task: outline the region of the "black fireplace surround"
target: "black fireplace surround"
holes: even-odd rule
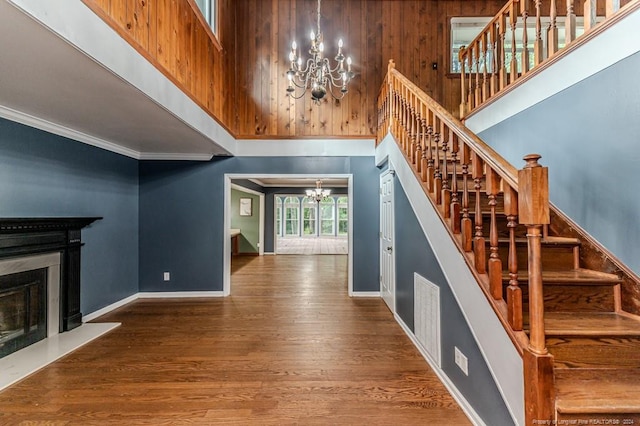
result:
[[[0,259],[14,258],[47,253],[60,252],[60,325],[59,332],[69,331],[83,324],[80,308],[80,251],[83,244],[81,238],[81,229],[102,217],[61,217],[59,218],[0,218]]]

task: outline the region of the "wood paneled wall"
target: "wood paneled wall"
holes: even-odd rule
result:
[[[352,55],[357,76],[350,86],[350,92],[342,101],[324,100],[320,106],[313,105],[308,96],[297,101],[289,98],[286,93],[288,61],[291,41],[295,39],[307,57],[309,31],[315,28],[316,0],[236,0],[235,5],[238,19],[237,32],[236,69],[238,84],[234,96],[237,102],[237,121],[234,127],[240,137],[302,137],[323,136],[352,137],[373,135],[376,122],[375,110],[376,98],[390,58],[394,59],[399,70],[452,112],[457,112],[460,99],[460,80],[446,75],[449,67],[449,18],[455,16],[493,16],[504,4],[504,0],[421,0],[323,0],[321,25],[325,37],[326,53],[334,55],[339,37],[344,38],[346,54]],[[432,63],[437,63],[437,70],[432,68]]]
[[[126,40],[206,111],[231,131],[229,125],[235,121],[235,106],[232,100],[235,74],[229,71],[233,69],[232,58],[226,53],[234,50],[235,40],[235,10],[232,0],[218,0],[220,7],[220,14],[225,17],[220,22],[219,34],[220,42],[214,37],[199,11],[194,0],[81,0],[91,9],[117,31]],[[220,48],[223,43],[227,50]]]
[[[286,94],[288,59],[291,41],[296,40],[304,53],[308,47],[308,34],[316,25],[316,0],[220,0],[219,38],[222,49],[216,43],[199,14],[194,0],[82,0],[191,97],[238,138],[321,137],[372,137],[376,124],[375,108],[377,95],[390,59],[394,59],[399,70],[452,112],[458,112],[460,93],[460,79],[446,75],[449,68],[449,18],[456,16],[492,16],[504,5],[504,0],[323,0],[321,25],[325,36],[326,51],[333,55],[337,48],[337,40],[342,37],[345,43],[345,52],[353,57],[356,77],[351,83],[348,94],[342,101],[324,100],[320,106],[313,105],[308,96],[295,101]]]

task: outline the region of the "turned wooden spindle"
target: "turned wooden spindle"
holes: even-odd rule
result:
[[[416,151],[416,132],[415,123],[416,119],[415,98],[413,94],[410,95],[409,104],[410,104],[409,111],[410,122],[409,125],[409,138],[410,142],[409,147],[410,150],[409,155],[410,161],[412,165],[415,165],[416,159],[415,155]]]
[[[487,66],[489,58],[488,53],[488,32],[483,32],[481,37],[481,41],[482,59],[483,66],[482,67],[482,77],[481,98],[481,102],[484,103],[488,99],[490,90],[488,86],[489,82],[487,75]]]
[[[428,142],[428,152],[426,173],[427,175],[427,188],[429,192],[433,192],[434,188],[434,159],[433,155],[434,147],[434,130],[433,132],[434,124],[434,117],[431,111],[429,111],[428,114],[429,119],[428,120],[427,130]]]
[[[434,163],[434,172],[433,193],[435,200],[436,205],[440,205],[442,200],[441,198],[442,184],[442,175],[440,167],[440,144],[442,136],[440,132],[440,121],[436,116],[435,120],[433,140],[434,154],[435,154]]]
[[[458,55],[458,60],[460,65],[461,87],[461,95],[460,114],[460,118],[464,118],[468,111],[466,102],[467,98],[466,73],[466,57],[465,53],[466,49],[466,46],[462,45],[459,50]]]
[[[495,95],[498,90],[499,85],[498,78],[498,51],[499,47],[498,45],[497,38],[498,30],[497,25],[494,21],[491,25],[489,37],[490,37],[489,46],[491,61],[489,89],[490,96]]]
[[[490,213],[490,236],[489,240],[490,250],[490,254],[488,262],[488,270],[490,286],[490,291],[494,299],[501,300],[503,296],[502,291],[502,262],[499,256],[498,237],[498,228],[496,212],[497,201],[497,197],[500,191],[501,178],[492,168],[487,166],[486,177],[486,189],[489,201]]]
[[[459,234],[461,231],[461,216],[460,205],[458,197],[457,161],[458,161],[459,144],[458,135],[451,131],[451,159],[452,167],[451,192],[451,200],[449,209],[450,211],[450,225],[454,234]]]
[[[423,144],[424,142],[421,121],[422,123],[422,116],[424,107],[422,102],[418,102],[417,109],[416,119],[415,123],[416,139],[415,164],[416,172],[421,176],[422,168],[422,160]]]
[[[480,53],[481,55],[480,46],[480,42],[476,42],[473,46],[475,63],[475,80],[474,103],[474,107],[480,106],[482,97],[481,90],[480,75],[481,77],[480,66]]]
[[[550,22],[548,30],[547,41],[547,57],[550,57],[558,51],[558,36],[557,19],[557,15],[556,0],[550,0]]]
[[[536,66],[542,62],[543,58],[543,51],[542,28],[542,15],[541,6],[542,0],[535,0],[536,18],[536,32],[534,44],[534,66]]]
[[[450,197],[451,197],[449,185],[447,152],[449,151],[449,144],[453,133],[441,120],[441,125],[442,153],[442,166],[441,173],[442,179],[441,200],[441,204],[443,208],[443,216],[446,220],[450,218]]]
[[[468,47],[468,53],[467,57],[469,62],[468,65],[469,72],[468,85],[469,85],[468,90],[467,107],[469,111],[472,111],[475,107],[474,101],[475,97],[475,90],[473,85],[474,77],[473,79],[474,67],[474,56],[473,58],[474,52],[472,45]]]
[[[584,31],[585,33],[596,25],[597,11],[597,0],[585,0],[583,13],[584,19]]]
[[[512,83],[516,80],[518,76],[517,55],[516,37],[517,21],[518,15],[516,11],[516,4],[518,3],[513,2],[509,10],[509,15],[511,26],[511,51],[510,74],[510,78],[509,82]]]
[[[547,353],[545,338],[544,315],[544,301],[542,275],[541,248],[542,226],[550,223],[548,189],[548,169],[539,165],[540,154],[530,154],[524,157],[526,164],[518,174],[518,202],[520,223],[526,224],[527,230],[528,252],[528,275],[530,331],[529,350],[538,355],[543,355]]]
[[[427,151],[429,150],[428,127],[428,123],[427,119],[428,115],[428,110],[425,104],[423,107],[423,113],[421,121],[421,128],[423,143],[422,154],[421,169],[421,173],[420,175],[422,182],[426,182],[428,185],[428,164]]]
[[[474,179],[475,199],[475,234],[473,242],[474,260],[476,271],[481,274],[486,273],[486,254],[485,239],[483,235],[483,223],[481,203],[481,183],[484,176],[484,162],[474,151],[472,154],[472,178]]]
[[[462,209],[461,232],[461,237],[463,249],[466,252],[472,252],[472,222],[470,218],[469,203],[470,205],[469,188],[469,167],[471,163],[471,152],[469,147],[463,143],[462,146],[462,155],[461,160],[462,168],[463,186]]]
[[[566,0],[566,4],[567,12],[565,24],[565,46],[572,42],[576,37],[576,16],[574,10],[574,0]]]
[[[504,208],[508,223],[509,235],[508,269],[509,273],[509,284],[506,290],[507,310],[507,315],[509,323],[514,331],[521,331],[523,327],[522,296],[522,291],[519,285],[518,278],[518,264],[517,249],[515,233],[517,225],[518,206],[517,199],[517,192],[511,186],[507,186],[504,191]]]
[[[522,50],[521,54],[522,72],[523,75],[529,71],[529,55],[528,36],[527,29],[528,31],[527,21],[529,14],[530,0],[520,0],[520,10],[522,17],[523,22],[522,37]]]
[[[505,44],[506,36],[506,17],[504,13],[500,17],[499,22],[497,46],[497,55],[499,63],[498,71],[499,73],[498,77],[499,89],[501,90],[505,88],[507,84],[506,54]]]

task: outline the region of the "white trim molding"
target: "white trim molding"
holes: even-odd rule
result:
[[[363,292],[354,292],[350,295],[353,297],[368,298],[380,298],[382,294],[378,291],[365,291]]]
[[[347,156],[351,157],[364,156],[375,156],[375,139],[369,139],[270,139],[266,140],[260,139],[253,140],[239,139],[236,144],[235,156],[267,157],[279,156]]]

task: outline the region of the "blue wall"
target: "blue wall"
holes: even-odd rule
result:
[[[395,233],[394,237],[396,276],[396,311],[406,325],[414,332],[414,271],[440,287],[441,313],[441,345],[442,367],[445,373],[484,421],[487,425],[505,425],[514,424],[498,389],[461,311],[430,245],[420,225],[399,181],[395,178],[394,191],[394,215]],[[458,347],[468,357],[469,376],[464,375],[454,362],[454,347]]]
[[[140,163],[140,291],[221,291],[223,287],[223,226],[224,204],[222,197],[224,184],[224,174],[353,174],[353,237],[354,291],[379,291],[378,269],[377,261],[372,264],[371,259],[377,259],[379,217],[378,194],[379,178],[373,157],[233,157],[218,159],[205,163],[145,161]],[[166,271],[171,272],[171,282],[163,282],[161,274]]]
[[[519,169],[524,165],[521,157],[533,151],[542,154],[541,164],[549,167],[550,195],[551,201],[638,274],[640,273],[640,227],[637,220],[640,209],[640,200],[632,189],[640,180],[640,85],[637,77],[640,66],[639,52],[540,103],[482,132],[479,136]]]
[[[13,122],[0,119],[0,215],[4,217],[99,216],[104,218],[82,231],[85,245],[82,249],[82,273],[81,309],[84,314],[89,313],[136,293],[138,289],[138,161]]]

